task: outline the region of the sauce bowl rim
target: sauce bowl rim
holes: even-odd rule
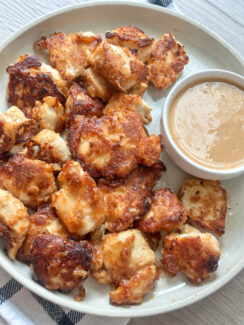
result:
[[[175,98],[180,92],[181,90],[185,89],[189,86],[194,82],[198,80],[208,81],[209,77],[210,81],[214,81],[214,79],[221,79],[233,85],[238,86],[244,87],[244,77],[236,73],[227,70],[217,69],[206,69],[194,73],[184,78],[174,85],[167,96],[164,105],[161,116],[161,125],[163,128],[164,132],[161,131],[162,134],[166,136],[168,141],[170,145],[174,150],[187,164],[204,173],[208,173],[209,175],[230,176],[236,176],[244,172],[244,163],[243,165],[232,168],[221,169],[208,167],[200,164],[190,158],[183,153],[176,144],[172,137],[168,124],[168,114],[172,103]],[[177,161],[173,161],[178,165]]]

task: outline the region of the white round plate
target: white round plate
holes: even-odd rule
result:
[[[172,32],[180,42],[184,44],[190,60],[183,73],[181,78],[199,70],[209,68],[226,69],[240,74],[244,73],[243,61],[227,44],[211,32],[189,19],[177,13],[155,6],[137,3],[113,1],[106,1],[97,3],[87,3],[65,8],[45,16],[28,25],[14,35],[1,47],[0,60],[0,87],[1,91],[0,102],[1,110],[7,110],[6,93],[6,88],[8,77],[5,71],[6,67],[21,55],[27,53],[34,53],[33,43],[42,36],[59,31],[70,33],[91,30],[102,35],[105,31],[118,26],[133,25],[140,28],[150,35],[158,39],[165,33]],[[228,203],[230,207],[227,218],[226,233],[220,240],[222,254],[217,272],[201,285],[194,285],[187,281],[184,275],[180,274],[173,278],[163,275],[156,284],[155,289],[146,296],[143,303],[139,305],[122,307],[110,305],[108,295],[110,287],[98,283],[91,277],[85,282],[86,294],[85,300],[81,302],[74,301],[72,294],[68,295],[58,292],[49,291],[32,280],[30,268],[16,261],[10,261],[4,251],[4,241],[1,239],[0,265],[12,276],[30,290],[54,303],[82,312],[106,316],[120,316],[133,317],[153,315],[170,311],[190,304],[212,293],[230,280],[244,267],[244,238],[243,234],[244,224],[244,193],[244,177],[240,177],[222,182],[228,193]],[[150,87],[143,98],[153,107],[153,121],[149,127],[149,131],[159,134],[159,126],[161,110],[168,91],[160,92]],[[164,152],[162,158],[167,167],[167,171],[163,176],[162,184],[170,187],[177,191],[182,182],[188,175],[172,163]]]

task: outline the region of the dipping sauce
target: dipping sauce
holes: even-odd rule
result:
[[[244,164],[244,91],[239,87],[220,80],[221,81],[207,81],[209,82],[200,81],[182,90],[173,101],[169,110],[168,119],[169,130],[173,139],[180,150],[189,158],[202,165],[210,168],[221,169],[229,169],[240,166]]]

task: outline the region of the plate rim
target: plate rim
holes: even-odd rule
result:
[[[13,262],[11,261],[6,261],[1,251],[0,258],[0,263],[2,268],[15,279],[32,292],[53,303],[84,313],[102,316],[117,317],[136,317],[149,316],[161,314],[185,307],[202,299],[215,292],[227,283],[239,273],[244,267],[244,256],[237,264],[232,267],[232,269],[219,279],[216,280],[204,290],[185,299],[179,300],[173,303],[165,310],[163,305],[158,307],[151,307],[144,310],[139,310],[127,308],[123,310],[116,309],[103,311],[101,310],[95,311],[91,306],[82,306],[78,303],[74,301],[62,301],[66,299],[56,295],[35,282],[29,283],[30,280],[16,270],[13,265],[10,269],[4,264]],[[11,35],[0,45],[0,53],[12,42],[28,30],[48,19],[58,15],[82,8],[100,6],[125,6],[138,7],[164,13],[168,15],[173,16],[193,25],[209,35],[224,47],[239,61],[240,65],[244,66],[244,60],[240,54],[230,45],[223,39],[214,32],[203,25],[188,17],[182,14],[166,8],[151,4],[132,1],[117,0],[101,1],[93,1],[69,5],[50,12],[39,17],[26,24]],[[33,283],[36,286],[33,288]]]

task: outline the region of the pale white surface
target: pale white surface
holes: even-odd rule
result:
[[[222,68],[231,69],[235,71],[240,73],[238,65],[234,60],[227,60],[228,55],[226,54],[224,49],[220,48],[220,55],[215,54],[211,60],[206,60],[205,55],[211,51],[216,52],[213,44],[209,42],[203,37],[199,36],[199,39],[194,39],[193,35],[187,29],[183,31],[179,28],[181,28],[180,24],[177,24],[177,28],[175,31],[176,35],[179,37],[189,50],[192,57],[192,65],[187,68],[186,73],[190,73],[192,70],[201,68],[210,67],[218,67]],[[20,7],[20,1],[15,3],[11,1],[12,2],[0,3],[1,8],[0,15],[5,22],[6,19],[6,25],[12,29],[18,29],[21,25],[21,23],[26,23],[28,19],[31,19],[37,16],[39,12],[43,13],[43,12],[51,10],[56,3],[56,7],[59,7],[64,4],[74,3],[74,1],[51,1],[53,2],[44,1],[42,7],[35,1],[26,5],[26,2],[22,2],[22,4]],[[162,24],[156,23],[157,19],[155,20],[150,17],[144,17],[143,24],[136,24],[140,27],[144,27],[145,31],[152,32],[156,28],[161,27],[154,35],[159,36],[163,31],[167,31],[171,28],[173,28],[168,21],[164,19]],[[181,179],[179,179],[178,182],[173,179],[171,175],[185,177],[179,173],[177,169],[172,165],[170,167],[171,171],[166,176],[165,182],[167,183],[176,189]],[[22,52],[23,48],[17,48],[13,46],[11,49],[11,53],[4,53],[5,55],[2,59],[2,63],[3,65],[7,62],[6,64]],[[236,184],[232,184],[230,181],[227,185],[233,188],[232,194],[236,201],[240,201],[242,191],[240,190],[243,183],[243,180]],[[97,28],[101,28],[102,18],[99,14],[96,18],[89,22],[85,21],[79,21],[78,25],[84,27],[86,22],[86,29],[96,20]],[[232,247],[233,252],[228,251],[230,252],[222,259],[223,263],[229,264],[231,268],[233,261],[233,257],[235,261],[235,248],[232,244]],[[110,24],[115,26],[119,24],[122,18],[111,15],[111,19]],[[241,229],[241,224],[238,225],[239,219],[237,219],[238,210],[238,206],[235,208],[237,213],[236,217],[234,213],[234,220],[232,220],[237,228]],[[150,96],[153,95],[154,103],[161,102],[160,97],[154,91],[154,94],[150,92]],[[26,38],[31,42],[38,36],[40,35],[40,31],[39,33],[32,36],[27,33]],[[234,229],[230,229],[229,234],[229,243],[232,239],[231,237],[234,231],[236,233]],[[207,320],[207,315],[205,315],[204,321],[210,325],[211,319]],[[228,275],[228,269],[223,268],[222,273]],[[52,30],[59,27],[59,25],[55,24],[52,26]],[[224,245],[224,249],[231,245],[226,244],[224,239],[223,243]],[[233,314],[232,320],[237,321],[236,312],[235,315]],[[179,285],[184,285],[180,278],[175,282],[179,281]],[[152,306],[155,306],[155,299],[151,299]],[[126,20],[130,21],[129,15],[126,15]],[[75,24],[77,24],[78,17],[75,16]],[[150,324],[154,319],[156,322],[156,318],[150,318]],[[48,31],[49,26],[44,26],[43,29],[47,28],[46,31]],[[70,28],[70,30],[75,30],[77,26]],[[172,313],[172,316],[180,312],[180,311]],[[196,313],[194,317],[189,319],[197,319]],[[0,22],[1,28],[5,25]],[[126,309],[123,309],[125,316],[126,314]],[[227,227],[232,228],[232,225],[228,225]],[[243,297],[239,296],[240,302]],[[4,83],[4,88],[6,83],[6,77]],[[187,319],[184,314],[184,320],[188,320]],[[6,18],[7,14],[9,15],[7,21]],[[107,22],[106,26],[109,26],[109,22]],[[231,203],[235,206],[234,201]],[[201,305],[200,301],[197,305]],[[194,59],[196,55],[197,59]],[[182,324],[182,320],[180,316],[181,322]],[[142,325],[142,320],[140,320],[140,321]],[[223,267],[221,265],[220,269]],[[189,285],[190,288],[193,287]],[[89,19],[89,16],[86,18]],[[202,45],[205,44],[205,47]],[[235,236],[232,237],[235,239]],[[165,163],[169,166],[169,164]],[[192,309],[194,305],[191,307]],[[171,314],[167,314],[167,316]],[[163,322],[163,318],[161,322]],[[172,318],[173,324],[174,322]],[[193,46],[192,48],[191,43]],[[243,283],[242,286],[243,289]],[[192,311],[191,314],[192,317]]]

